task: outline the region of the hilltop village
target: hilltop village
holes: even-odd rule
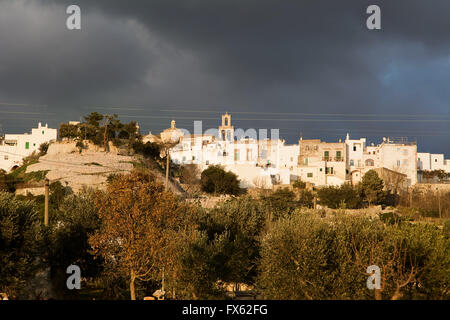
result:
[[[357,184],[368,170],[375,170],[387,185],[394,182],[406,188],[424,180],[422,172],[441,171],[448,175],[450,171],[450,160],[444,158],[443,154],[420,153],[417,149],[417,144],[400,138],[383,138],[381,143],[368,145],[366,138],[351,139],[348,132],[344,140],[332,142],[321,141],[321,139],[299,139],[298,144],[287,145],[283,139],[278,137],[274,139],[243,136],[236,138],[235,130],[229,113],[222,115],[220,124],[215,133],[190,134],[176,127],[176,121],[171,121],[171,127],[156,135],[150,133],[142,136],[142,142],[161,143],[170,139],[173,142],[169,149],[170,158],[173,163],[179,165],[195,164],[202,171],[211,165],[220,165],[237,175],[243,188],[271,188],[275,185],[288,185],[300,180],[317,187],[326,186],[339,186],[345,183]],[[19,134],[7,134],[0,138],[0,168],[6,172],[19,168],[24,158],[37,151],[42,144],[57,142],[57,129],[50,128],[39,123],[37,128],[32,128],[31,133]],[[70,121],[67,126],[76,126],[80,122]]]

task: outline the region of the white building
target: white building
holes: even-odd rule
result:
[[[57,129],[50,129],[47,124],[43,127],[40,122],[37,128],[32,128],[31,133],[17,134],[5,134],[5,136],[0,139],[0,169],[7,171],[9,171],[20,166],[24,158],[30,155],[35,151],[37,152],[42,143],[53,141],[57,139]]]
[[[258,185],[267,187],[271,187],[273,183],[289,184],[296,177],[297,171],[297,162],[299,150],[298,145],[285,145],[285,140],[275,139],[264,139],[260,140],[253,138],[243,137],[238,140],[235,139],[235,135],[234,128],[231,124],[231,116],[227,113],[222,116],[222,122],[218,129],[218,135],[206,134],[186,134],[182,136],[178,145],[171,149],[170,155],[173,162],[179,164],[197,164],[202,171],[210,165],[223,165],[225,169],[236,173],[241,181],[241,186],[248,187]]]
[[[450,159],[444,159],[444,155],[442,154],[419,153],[417,153],[417,169],[420,171],[425,171],[444,170],[446,173],[450,173]]]
[[[243,137],[236,139],[238,129],[235,130],[231,123],[231,116],[227,113],[222,116],[221,125],[216,129],[214,134],[183,134],[178,145],[170,150],[171,160],[178,164],[197,164],[202,171],[210,165],[223,165],[225,169],[236,173],[241,180],[243,186],[248,187],[263,185],[269,188],[275,183],[288,184],[298,179],[318,186],[341,185],[345,183],[358,184],[366,172],[373,169],[379,173],[387,185],[399,185],[398,180],[402,180],[401,184],[406,187],[418,182],[417,170],[443,170],[450,172],[450,160],[445,160],[442,154],[417,153],[417,146],[415,142],[409,142],[403,138],[386,138],[378,145],[367,145],[366,138],[351,139],[348,133],[345,141],[329,142],[324,142],[319,139],[304,140],[300,137],[299,144],[291,145],[286,145],[283,139],[258,139],[251,137]],[[143,138],[151,141],[161,138],[150,134]],[[172,125],[173,130],[179,130]]]

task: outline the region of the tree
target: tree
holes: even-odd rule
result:
[[[107,264],[112,265],[119,274],[129,279],[130,293],[132,300],[136,299],[135,286],[135,280],[147,281],[152,280],[160,280],[165,261],[171,254],[167,249],[173,237],[172,231],[176,231],[184,228],[186,215],[188,211],[187,207],[178,201],[174,194],[164,191],[164,187],[151,176],[135,172],[129,175],[118,175],[113,179],[104,193],[98,192],[95,199],[97,209],[102,220],[102,224],[98,232],[89,238],[95,255],[103,258]]]
[[[260,237],[266,222],[266,217],[264,207],[256,200],[248,196],[245,196],[227,201],[209,212],[199,224],[200,230],[206,232],[210,241],[220,248],[217,252],[215,264],[217,264],[216,270],[219,279],[228,282],[242,283],[252,284],[256,276],[256,265],[259,257]]]
[[[364,193],[365,197],[369,204],[369,206],[372,204],[377,204],[381,203],[384,199],[385,194],[383,190],[384,185],[383,180],[381,180],[375,170],[369,170],[362,178],[361,186]]]
[[[295,200],[295,195],[292,191],[287,188],[282,188],[277,190],[266,196],[260,196],[262,201],[266,206],[269,212],[269,216],[273,219],[277,219],[283,215],[291,213],[295,208],[297,204]]]
[[[297,180],[293,183],[293,187],[297,189],[302,190],[306,188],[306,183],[299,179]]]
[[[198,166],[194,164],[189,164],[182,166],[180,179],[182,183],[186,184],[191,188],[196,185],[200,184],[199,174],[200,174]]]
[[[28,283],[34,278],[36,273],[42,265],[42,261],[38,258],[42,252],[42,229],[38,212],[32,201],[18,200],[11,194],[0,192],[0,292],[6,292],[10,297],[29,298],[29,290],[27,290]]]
[[[332,186],[320,188],[317,193],[321,204],[334,209],[341,208],[356,209],[361,207],[362,203],[361,196],[360,197],[361,191],[359,186],[354,187],[348,184],[344,184],[340,186]]]
[[[279,219],[263,239],[259,269],[258,283],[267,299],[375,299],[448,299],[450,284],[450,241],[445,236],[442,231],[431,225],[407,223],[388,225],[377,219],[371,219],[364,217],[341,215],[323,219],[303,210],[297,210],[292,214]],[[381,288],[373,291],[367,289],[366,282],[368,278],[367,266],[377,265],[381,271]]]
[[[301,206],[311,208],[313,207],[314,195],[311,191],[303,189],[303,190],[300,191],[300,195],[298,203]]]
[[[326,286],[322,283],[329,283],[334,276],[334,271],[330,268],[328,260],[330,247],[329,246],[331,236],[325,223],[312,215],[296,213],[279,219],[263,239],[262,244],[257,285],[262,289],[265,299],[324,299],[328,296]]]
[[[87,124],[97,128],[99,128],[100,124],[100,122],[104,119],[104,115],[100,114],[96,112],[92,112],[92,113],[86,116],[84,116],[85,121],[86,119]]]
[[[211,165],[201,173],[201,184],[203,192],[218,194],[229,194],[236,195],[240,193],[239,181],[236,174],[229,171],[225,171],[222,166],[216,165]]]
[[[94,200],[95,192],[91,189],[82,189],[78,194],[70,195],[64,198],[58,205],[59,209],[55,211],[50,220],[51,231],[49,248],[50,252],[50,263],[52,270],[52,276],[55,288],[59,289],[63,293],[68,293],[64,280],[67,276],[66,271],[67,266],[74,264],[78,265],[81,269],[84,278],[98,276],[101,269],[101,259],[94,259],[94,257],[90,252],[91,248],[88,241],[89,235],[97,231],[100,226],[100,219],[98,215]]]
[[[39,156],[43,156],[46,155],[47,152],[50,144],[49,142],[43,142],[45,143],[41,143],[38,150],[39,150]]]

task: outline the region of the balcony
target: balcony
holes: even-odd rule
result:
[[[344,160],[344,158],[342,157],[324,157],[323,156],[322,161],[335,162],[343,162]]]

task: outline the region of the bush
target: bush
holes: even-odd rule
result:
[[[265,210],[258,201],[248,196],[244,196],[227,201],[209,211],[204,212],[199,221],[199,230],[207,235],[209,246],[208,252],[214,252],[213,256],[208,257],[209,264],[213,269],[217,279],[227,282],[234,282],[252,284],[256,276],[256,267],[259,258],[260,236],[266,221]]]
[[[46,154],[48,150],[49,146],[49,143],[47,142],[43,142],[45,143],[40,144],[38,151],[39,149],[39,156],[42,156]]]
[[[136,141],[132,146],[135,152],[144,156],[144,157],[151,158],[159,158],[160,152],[160,147],[158,144],[154,143],[148,142],[144,144],[140,141]]]
[[[241,190],[239,186],[240,181],[238,180],[237,175],[229,171],[225,171],[221,166],[217,165],[210,166],[201,173],[201,186],[203,191],[208,193],[219,194],[228,194],[235,195],[240,194]]]
[[[341,208],[356,209],[362,207],[362,201],[359,188],[353,187],[349,184],[344,184],[339,187],[335,187],[333,186],[320,188],[318,191],[318,196],[321,204],[334,209]]]
[[[363,217],[339,216],[323,219],[304,211],[298,211],[279,220],[263,239],[259,269],[258,283],[266,299],[374,299],[450,299],[448,289],[450,282],[450,240],[434,225],[405,223],[388,225],[377,219],[373,220]],[[374,292],[366,288],[367,275],[366,270],[369,265],[378,265],[382,270],[382,289]]]
[[[300,180],[296,180],[293,184],[293,187],[297,189],[301,190],[306,188],[306,183],[302,181],[299,179]]]
[[[66,288],[64,279],[67,277],[66,272],[67,265],[76,264],[81,268],[83,277],[87,278],[97,276],[101,270],[101,259],[95,260],[92,254],[90,253],[91,247],[88,242],[89,235],[99,229],[100,225],[100,219],[96,210],[94,200],[94,190],[82,189],[78,194],[65,197],[58,203],[59,210],[54,210],[50,220],[51,231],[50,236],[50,244],[49,248],[50,254],[49,261],[52,268],[51,274],[55,288],[61,295],[75,294]],[[58,189],[57,195],[54,191],[49,198],[52,202],[52,196],[58,195],[63,196],[61,187],[57,185]],[[51,184],[50,189],[55,185]]]
[[[362,178],[361,187],[364,193],[365,199],[368,201],[369,205],[374,204],[374,205],[378,204],[382,204],[385,199],[385,193],[383,190],[384,185],[383,180],[380,179],[376,171],[372,170],[367,171]]]
[[[287,188],[282,188],[277,190],[266,196],[263,196],[260,198],[266,206],[271,218],[276,220],[285,214],[290,214],[294,210],[298,203],[295,200],[295,194]]]
[[[313,193],[311,191],[307,190],[301,190],[299,199],[298,204],[304,207],[311,208],[313,207],[314,197]]]
[[[5,292],[11,298],[30,299],[35,299],[29,286],[31,281],[34,279],[36,272],[42,269],[42,260],[37,258],[42,256],[43,252],[43,237],[41,223],[37,209],[32,201],[22,200],[18,200],[12,194],[4,193],[0,193],[0,292]]]

